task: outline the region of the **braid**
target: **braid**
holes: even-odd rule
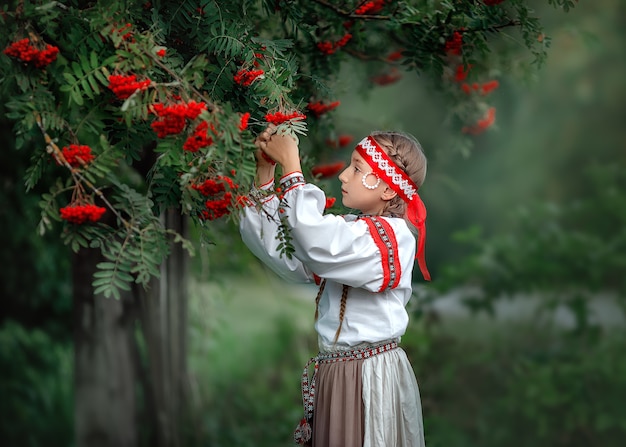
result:
[[[314,321],[317,321],[319,313],[319,302],[321,298],[326,283],[326,279],[322,279],[322,280],[320,284],[319,290],[315,299],[315,312]]]
[[[335,336],[334,343],[336,343],[340,334],[342,327],[343,322],[345,313],[347,299],[349,287],[348,285],[343,285],[341,300],[340,305],[339,326],[336,332]]]

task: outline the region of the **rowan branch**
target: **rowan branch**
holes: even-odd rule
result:
[[[520,26],[521,22],[517,20],[509,20],[509,21],[498,25],[494,25],[486,27],[473,28],[465,29],[459,29],[458,32],[463,33],[470,33],[486,31],[497,31],[501,29],[513,26]]]
[[[190,85],[188,85],[189,90],[196,94],[200,99],[202,99],[207,106],[207,110],[211,113],[215,113],[219,112],[219,108],[208,98],[205,97],[204,94],[199,91],[194,87]],[[166,65],[157,57],[151,53],[147,53],[148,55],[153,61],[157,65],[175,79],[176,79],[182,84],[183,84],[182,80],[178,74],[172,70]]]
[[[47,153],[51,154],[61,164],[69,170],[76,184],[82,188],[82,184],[86,185],[116,216],[124,226],[125,228],[138,231],[135,227],[122,216],[108,200],[101,190],[86,178],[82,174],[79,169],[75,168],[68,163],[62,151],[59,147],[48,134],[43,124],[40,114],[36,111],[34,111],[35,119],[38,126],[43,135],[47,149]]]
[[[372,20],[389,20],[393,17],[390,16],[380,15],[358,14],[355,14],[351,11],[347,11],[340,8],[332,4],[325,0],[312,0],[316,3],[320,4],[320,5],[332,10],[337,14],[345,18],[353,19]]]

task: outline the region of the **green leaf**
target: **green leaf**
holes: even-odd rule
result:
[[[106,86],[109,83],[107,77],[103,72],[102,70],[97,70],[93,72],[94,77],[98,80],[101,84]]]
[[[119,276],[114,276],[113,278],[113,282],[115,286],[116,289],[122,289],[120,290],[130,291],[131,287],[128,282],[125,281],[119,278]]]
[[[108,274],[108,270],[112,270],[117,268],[117,264],[110,262],[101,262],[96,265],[96,266],[100,271],[95,273],[94,276],[101,274]]]
[[[70,92],[70,96],[71,98],[77,105],[82,106],[84,103],[82,96],[78,90],[74,89],[73,88]]]
[[[110,284],[111,282],[110,277],[105,277],[107,278],[100,278],[93,281],[92,284],[96,288],[101,286]]]
[[[95,51],[91,51],[90,56],[90,69],[89,71],[98,67],[99,66],[98,61],[98,57],[96,52]]]
[[[77,79],[81,78],[84,76],[84,72],[80,65],[75,61],[74,60],[71,64],[71,68]]]
[[[87,97],[88,96],[90,99],[94,99],[94,96],[86,77],[85,77],[80,80],[81,86],[82,84],[83,91]]]
[[[63,76],[66,80],[67,82],[71,84],[75,84],[77,82],[76,78],[72,73],[68,72],[63,72]],[[71,89],[71,86],[70,87]]]
[[[87,79],[92,90],[95,94],[100,94],[100,88],[96,79],[95,74],[96,73],[93,73],[87,77]]]

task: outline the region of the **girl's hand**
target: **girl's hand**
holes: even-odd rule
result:
[[[273,180],[275,175],[275,168],[276,162],[269,157],[261,148],[261,144],[265,146],[271,134],[272,129],[269,127],[261,133],[255,140],[255,146],[259,149],[255,152],[256,164],[257,165],[256,180],[257,185],[263,185]]]
[[[261,168],[265,168],[269,167],[273,168],[276,164],[276,162],[269,157],[263,150],[259,149],[255,152],[255,156],[257,164],[257,169]]]
[[[276,133],[276,126],[270,126],[262,132],[257,139],[257,146],[266,154],[282,166],[284,172],[287,173],[301,170],[299,155],[299,149],[296,140],[289,136]]]

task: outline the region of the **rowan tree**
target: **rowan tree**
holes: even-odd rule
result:
[[[489,74],[510,65],[504,33],[519,36],[539,65],[544,60],[549,41],[527,1],[350,0],[341,2],[280,0],[219,2],[207,0],[178,2],[160,1],[90,2],[82,1],[20,1],[5,4],[0,20],[6,32],[0,42],[5,49],[1,57],[2,91],[20,150],[26,141],[38,141],[25,182],[32,189],[46,171],[53,170],[56,181],[42,198],[41,233],[60,226],[62,239],[76,251],[85,246],[99,247],[108,261],[100,264],[94,283],[96,291],[118,296],[118,289],[128,289],[131,283],[146,284],[167,254],[170,236],[192,251],[192,244],[160,225],[158,216],[163,209],[175,206],[201,227],[218,218],[231,215],[254,177],[254,135],[270,122],[283,123],[281,129],[295,134],[309,132],[320,138],[337,137],[331,114],[338,105],[332,87],[343,63],[361,64],[350,75],[372,86],[393,82],[409,71],[435,84],[449,105],[451,128],[471,136],[485,131],[495,121],[495,109],[489,105],[488,94],[499,85]],[[567,9],[574,5],[572,0],[548,0],[553,5]],[[311,147],[308,160],[316,160]]]

